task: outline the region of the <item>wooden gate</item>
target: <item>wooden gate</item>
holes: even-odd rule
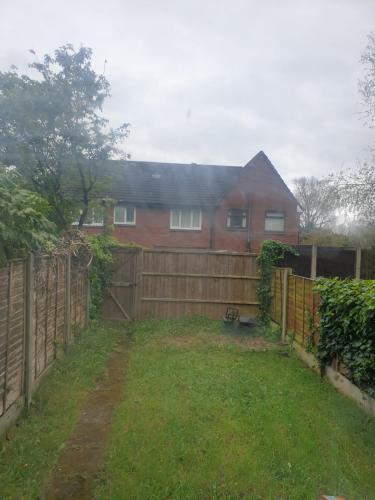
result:
[[[137,287],[140,283],[141,279],[140,273],[142,262],[142,255],[140,250],[136,248],[134,249],[129,248],[116,251],[113,252],[115,271],[112,283],[105,299],[102,305],[102,318],[108,320],[131,320],[136,318],[137,314],[137,306],[138,302],[137,297],[138,292]]]

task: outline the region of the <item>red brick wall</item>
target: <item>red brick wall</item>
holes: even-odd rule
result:
[[[186,248],[224,250],[243,252],[249,251],[254,252],[258,251],[262,241],[266,239],[275,239],[287,243],[298,244],[298,219],[296,202],[287,191],[279,177],[270,166],[262,162],[245,171],[241,182],[230,191],[214,214],[210,215],[207,210],[202,210],[202,231],[170,230],[170,209],[136,207],[136,226],[114,226],[114,235],[121,243],[134,242],[149,248]],[[226,223],[227,213],[230,208],[246,209],[250,207],[249,236],[248,229],[234,230],[226,229]],[[285,233],[266,233],[264,229],[265,213],[268,211],[279,211],[285,213]],[[101,228],[85,228],[90,233],[98,233]],[[108,223],[113,223],[113,209],[111,211]],[[209,228],[211,219],[213,230]],[[250,234],[250,243],[247,242]]]
[[[250,168],[243,176],[240,183],[232,189],[225,198],[215,214],[214,235],[214,249],[224,249],[229,248],[236,251],[257,251],[264,239],[276,239],[285,243],[298,244],[298,223],[297,204],[288,192],[279,177],[271,167],[263,163]],[[226,229],[226,218],[229,208],[249,209],[250,216],[248,221],[249,229],[233,230]],[[267,211],[285,212],[285,231],[281,233],[273,233],[265,232],[265,215]],[[247,242],[250,236],[250,243]]]
[[[122,243],[134,242],[148,248],[186,248],[205,249],[210,248],[210,240],[209,217],[207,211],[202,211],[202,228],[200,231],[190,230],[170,230],[170,208],[148,208],[136,207],[136,226],[124,226],[114,225],[113,235]],[[100,233],[100,228],[89,227],[84,229],[91,234]],[[111,210],[108,219],[108,223],[113,224],[113,210]]]

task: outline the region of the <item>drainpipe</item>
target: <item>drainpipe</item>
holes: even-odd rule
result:
[[[250,194],[248,194],[247,197],[247,246],[249,253],[251,250],[251,214],[252,202],[252,198]]]
[[[209,211],[209,219],[210,233],[210,237],[209,246],[211,250],[214,248],[214,208],[210,208]]]

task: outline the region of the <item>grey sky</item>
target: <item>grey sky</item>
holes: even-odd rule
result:
[[[114,126],[126,121],[133,125],[126,149],[137,160],[171,161],[243,165],[260,150],[264,150],[287,181],[299,175],[321,175],[354,165],[357,159],[366,157],[366,149],[373,140],[373,132],[365,128],[357,115],[361,108],[357,84],[364,71],[359,60],[367,42],[366,35],[375,29],[375,0],[247,0],[171,0],[86,0],[0,0],[0,71],[14,64],[24,71],[31,60],[30,47],[41,56],[66,42],[93,47],[96,71],[101,71],[107,58],[106,75],[112,85],[112,97],[104,111]]]

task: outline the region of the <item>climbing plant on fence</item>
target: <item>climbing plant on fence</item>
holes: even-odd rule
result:
[[[89,269],[90,287],[90,317],[93,318],[97,317],[101,303],[111,282],[114,269],[114,264],[112,252],[113,249],[119,246],[119,242],[114,238],[103,233],[99,235],[88,237],[89,246],[93,254],[93,259]]]
[[[259,285],[257,289],[257,293],[259,301],[259,320],[262,325],[267,326],[270,322],[270,309],[272,297],[271,296],[271,281],[272,267],[279,261],[284,258],[286,253],[290,253],[294,255],[298,255],[294,248],[290,246],[274,240],[265,240],[262,245],[257,259],[257,263],[260,280]]]
[[[319,314],[320,318],[320,338],[317,348],[317,356],[322,369],[330,364],[336,359],[344,364],[349,371],[349,377],[357,386],[365,391],[371,396],[375,396],[375,281],[340,280],[336,279],[319,279],[314,289],[320,294]]]

